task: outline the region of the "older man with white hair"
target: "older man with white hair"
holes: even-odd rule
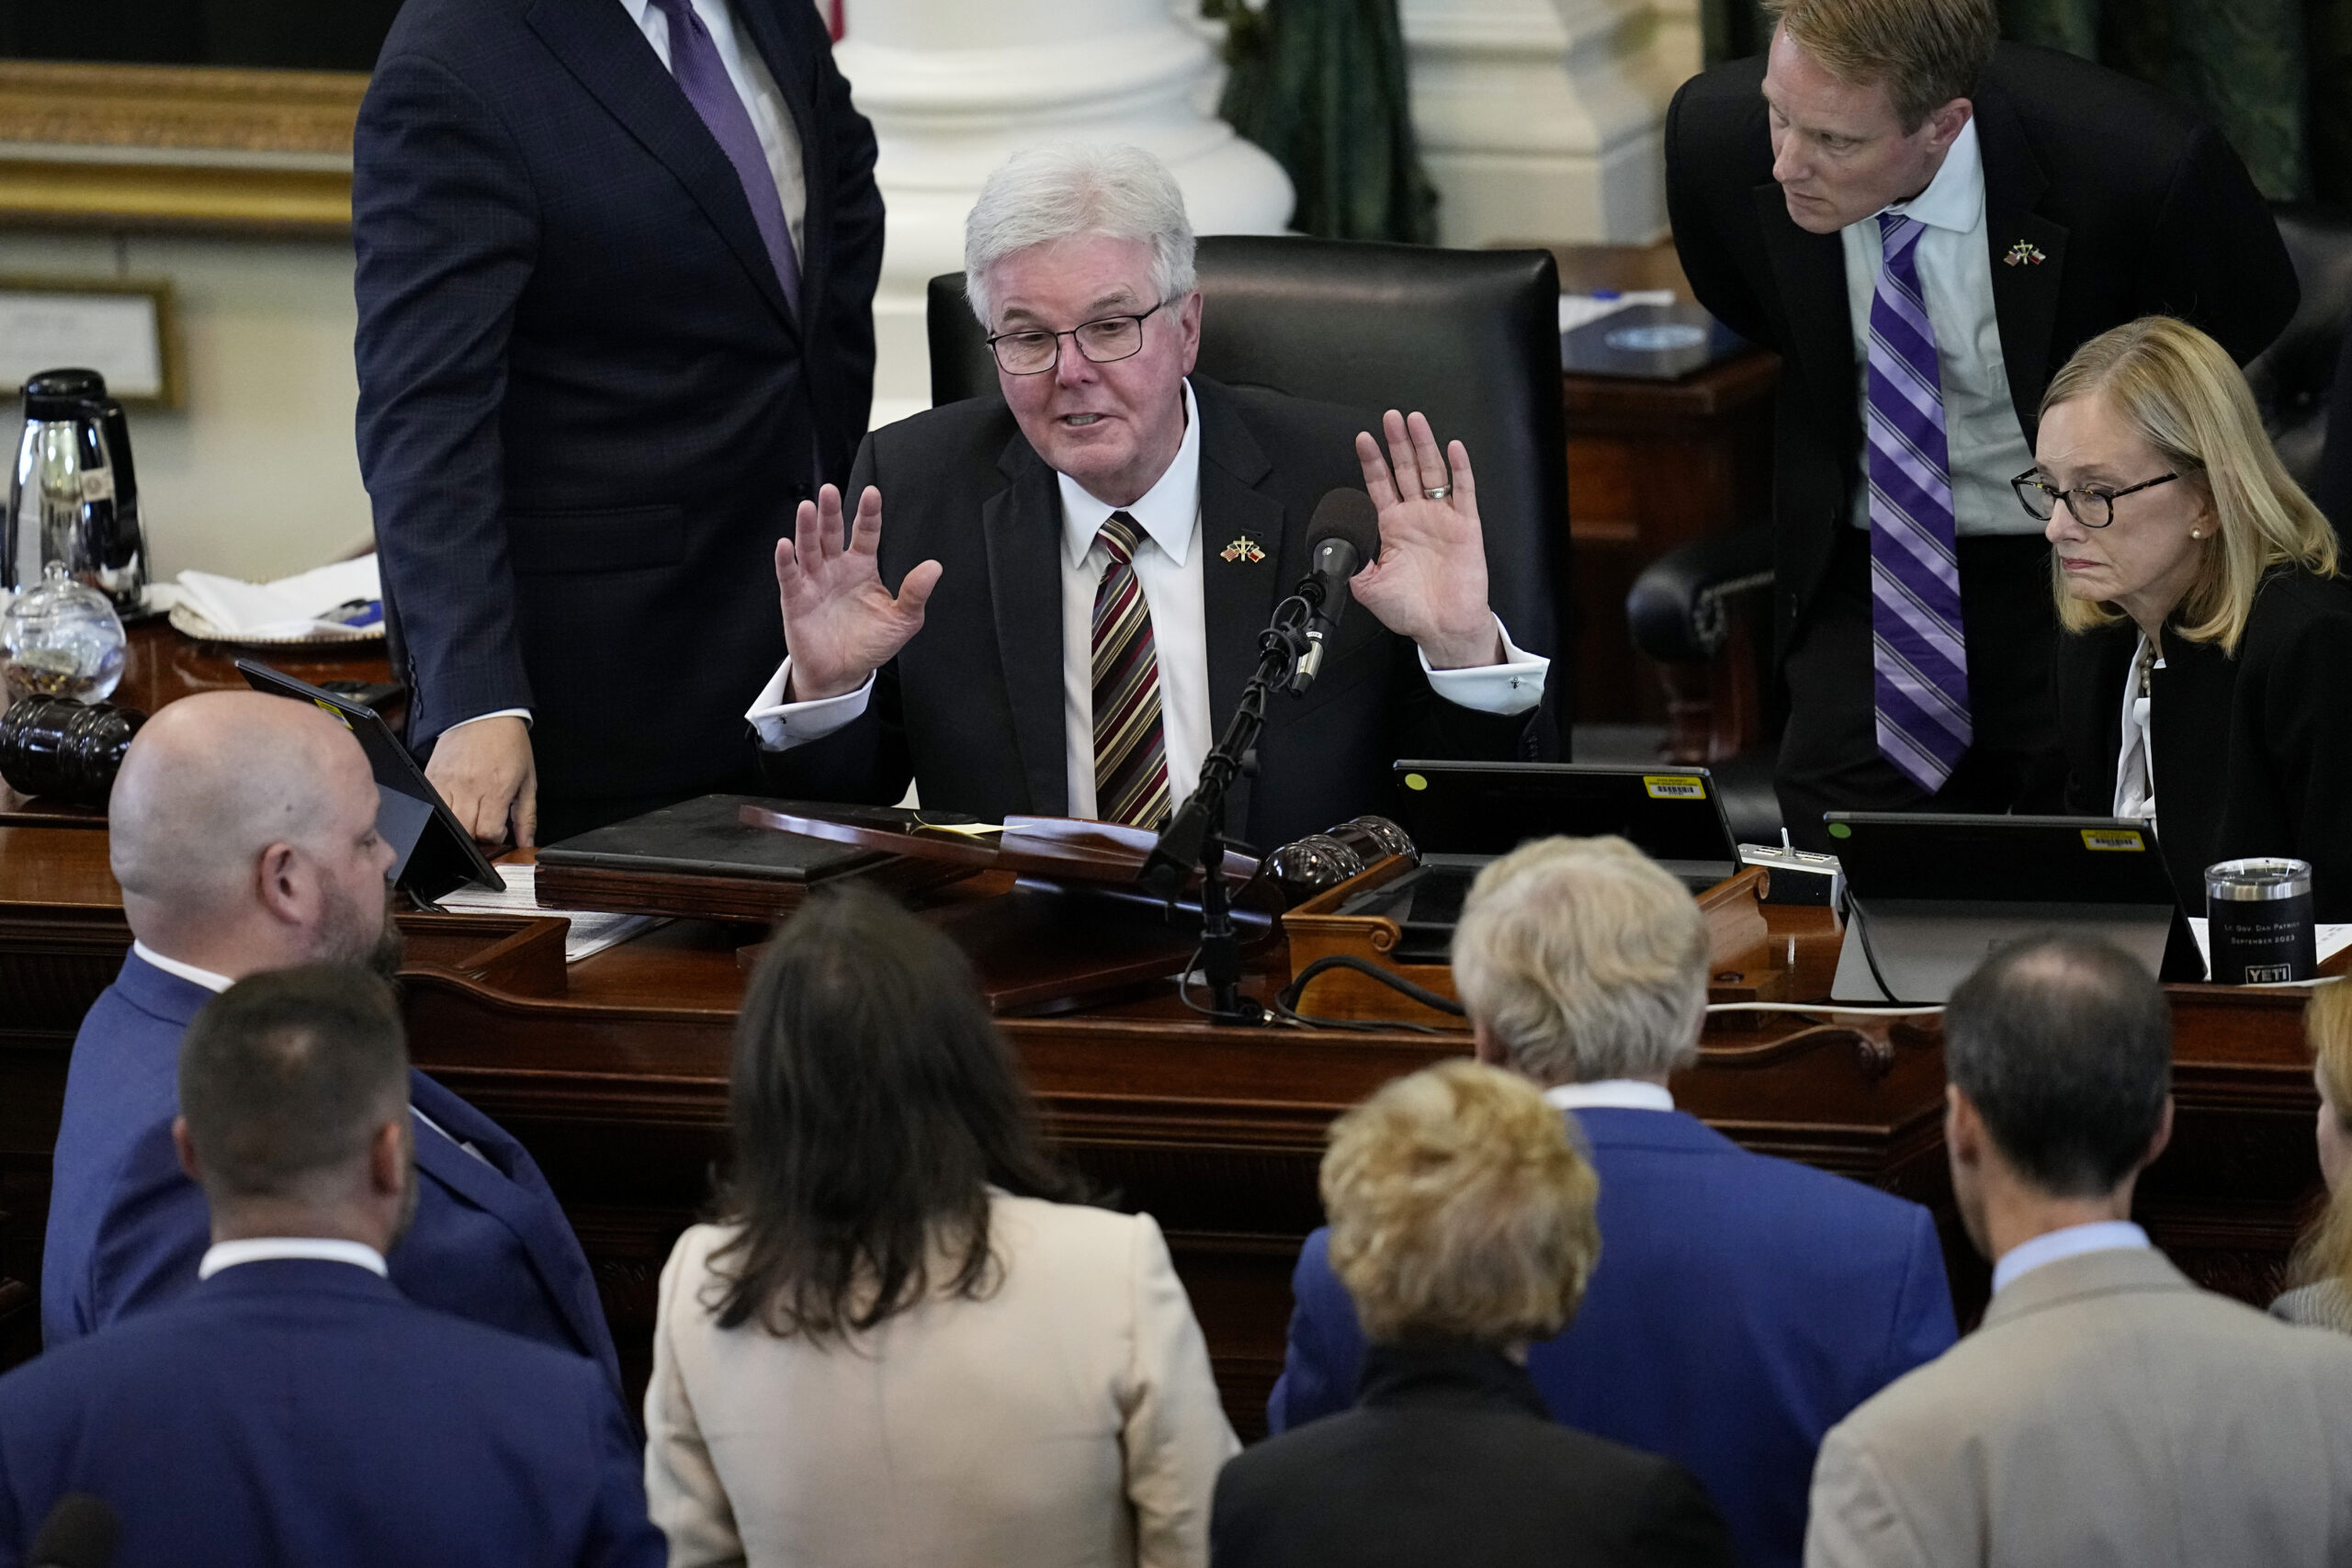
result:
[[[210,1237],[205,1196],[182,1168],[173,1139],[179,1043],[207,1001],[246,976],[314,963],[368,963],[387,976],[399,965],[399,933],[389,919],[386,877],[395,857],[375,829],[379,796],[361,747],[339,721],[308,704],[252,693],[213,693],[166,705],[139,733],[127,753],[109,804],[110,857],[135,942],[119,975],[86,1014],[72,1053],[54,1168],[41,1280],[43,1340],[52,1348],[187,1292],[197,1285]],[[389,1257],[390,1278],[410,1300],[594,1359],[618,1392],[617,1360],[593,1277],[575,1236],[530,1155],[493,1122],[422,1072],[411,1072],[417,1201],[415,1224]]]
[[[1517,650],[1490,608],[1474,479],[1461,442],[1443,452],[1424,417],[1385,414],[1385,452],[1351,412],[1260,390],[1226,388],[1194,373],[1204,310],[1182,197],[1168,171],[1140,149],[1059,146],[1020,153],[990,175],[967,224],[967,289],[996,357],[1001,394],[930,411],[870,434],[852,473],[853,518],[831,486],[798,509],[796,534],[775,554],[787,659],[750,708],[776,786],[798,796],[889,803],[914,780],[925,804],[998,819],[1010,813],[1070,815],[1156,828],[1192,790],[1221,721],[1234,710],[1272,609],[1306,570],[1306,528],[1318,500],[1334,488],[1364,487],[1379,509],[1381,553],[1351,583],[1363,611],[1345,618],[1311,694],[1271,705],[1257,772],[1231,792],[1229,825],[1244,840],[1271,847],[1385,803],[1388,763],[1400,755],[1511,756],[1542,694],[1547,662]]]
[[[1528,1077],[1579,1127],[1600,1179],[1601,1258],[1574,1325],[1529,1349],[1528,1368],[1553,1416],[1578,1429],[1680,1461],[1697,1476],[1724,1515],[1744,1564],[1795,1566],[1803,1552],[1809,1477],[1822,1435],[1867,1397],[1952,1344],[1954,1323],[1936,1228],[1924,1208],[1802,1165],[1752,1154],[1674,1106],[1669,1075],[1694,1063],[1704,1016],[1708,960],[1704,919],[1679,882],[1621,839],[1551,839],[1527,844],[1484,870],[1465,902],[1452,955],[1480,1058]],[[1269,1404],[1270,1426],[1278,1432],[1351,1405],[1365,1355],[1355,1311],[1329,1262],[1329,1231],[1309,1237],[1294,1277],[1295,1302],[1285,1370]]]

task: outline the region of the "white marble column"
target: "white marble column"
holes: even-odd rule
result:
[[[1440,192],[1441,243],[1473,247],[1507,240],[1640,243],[1666,232],[1661,130],[1664,109],[1675,85],[1696,68],[1696,0],[1400,0],[1417,133],[1424,163]]]
[[[877,176],[888,209],[886,252],[876,309],[878,352],[876,424],[928,405],[928,360],[922,314],[926,280],[961,267],[964,220],[988,171],[1020,147],[1057,141],[1126,141],[1148,148],[1167,163],[1182,186],[1196,232],[1279,232],[1294,205],[1290,184],[1276,162],[1205,112],[1199,100],[1216,62],[1198,31],[1181,23],[1167,0],[848,0],[846,32],[835,53],[858,107],[875,123],[879,147]]]

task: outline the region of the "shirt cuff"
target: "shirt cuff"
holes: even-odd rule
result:
[[[857,689],[833,697],[802,702],[786,702],[784,697],[789,680],[791,662],[788,655],[743,716],[752,726],[763,750],[784,750],[819,739],[847,726],[864,714],[868,705],[875,679],[873,674]]]
[[[1524,652],[1513,643],[1498,616],[1494,621],[1503,645],[1503,660],[1488,666],[1443,670],[1431,669],[1425,653],[1416,649],[1422,669],[1438,696],[1463,707],[1502,716],[1521,714],[1538,706],[1544,693],[1550,660]]]
[[[531,710],[522,707],[511,707],[474,716],[447,727],[441,733],[445,734],[470,724],[478,723],[487,719],[502,717],[516,717],[522,719],[528,727],[533,721]]]

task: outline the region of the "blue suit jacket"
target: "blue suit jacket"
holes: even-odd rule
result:
[[[391,28],[357,118],[353,170],[358,457],[373,507],[397,666],[411,687],[410,741],[420,746],[457,722],[503,707],[531,707],[541,797],[586,803],[733,788],[755,770],[745,698],[785,655],[771,558],[799,499],[845,477],[868,421],[875,353],[871,308],[885,237],[872,128],[854,107],[821,19],[808,0],[731,0],[739,42],[767,66],[799,142],[806,196],[797,299],[786,299],[736,172],[650,45],[615,0],[407,0]]]
[[[418,1307],[368,1270],[345,1263],[284,1259],[230,1267],[164,1307],[42,1356],[0,1380],[0,1568],[17,1568],[56,1499],[70,1492],[96,1494],[122,1521],[115,1568],[270,1568],[585,1565],[652,1568],[664,1561],[662,1538],[647,1520],[639,1449],[612,1390],[590,1361]]]
[[[1577,1112],[1600,1178],[1600,1259],[1577,1318],[1563,1335],[1532,1348],[1528,1367],[1552,1415],[1570,1427],[1682,1461],[1708,1490],[1749,1568],[1800,1562],[1812,1466],[1825,1431],[1889,1382],[1945,1350],[1956,1336],[1938,1235],[1925,1208],[1810,1168],[1750,1153],[1685,1113],[1596,1108]],[[1364,1348],[1352,1303],[1328,1264],[1328,1230],[1310,1236],[1294,1275],[1295,1306],[1285,1368],[1269,1404],[1270,1427],[1277,1432],[1352,1405]]]
[[[132,955],[85,1017],[72,1055],[53,1174],[41,1282],[43,1340],[52,1348],[190,1289],[209,1238],[209,1216],[202,1193],[181,1171],[171,1140],[180,1036],[211,993]],[[411,1103],[449,1135],[415,1127],[419,1197],[414,1223],[389,1258],[393,1281],[412,1301],[597,1359],[618,1392],[617,1360],[593,1276],[560,1205],[527,1152],[498,1125],[421,1072],[411,1072]]]

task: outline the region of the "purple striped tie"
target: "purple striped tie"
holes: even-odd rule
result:
[[[1924,307],[1916,255],[1922,227],[1916,219],[1881,213],[1883,264],[1870,313],[1867,413],[1876,733],[1880,750],[1898,770],[1930,795],[1941,788],[1973,737],[1943,401],[1934,332]]]
[[[800,307],[800,274],[775,179],[747,108],[728,74],[713,39],[687,0],[653,0],[668,20],[672,72],[690,103],[735,170],[787,303],[797,317]]]

